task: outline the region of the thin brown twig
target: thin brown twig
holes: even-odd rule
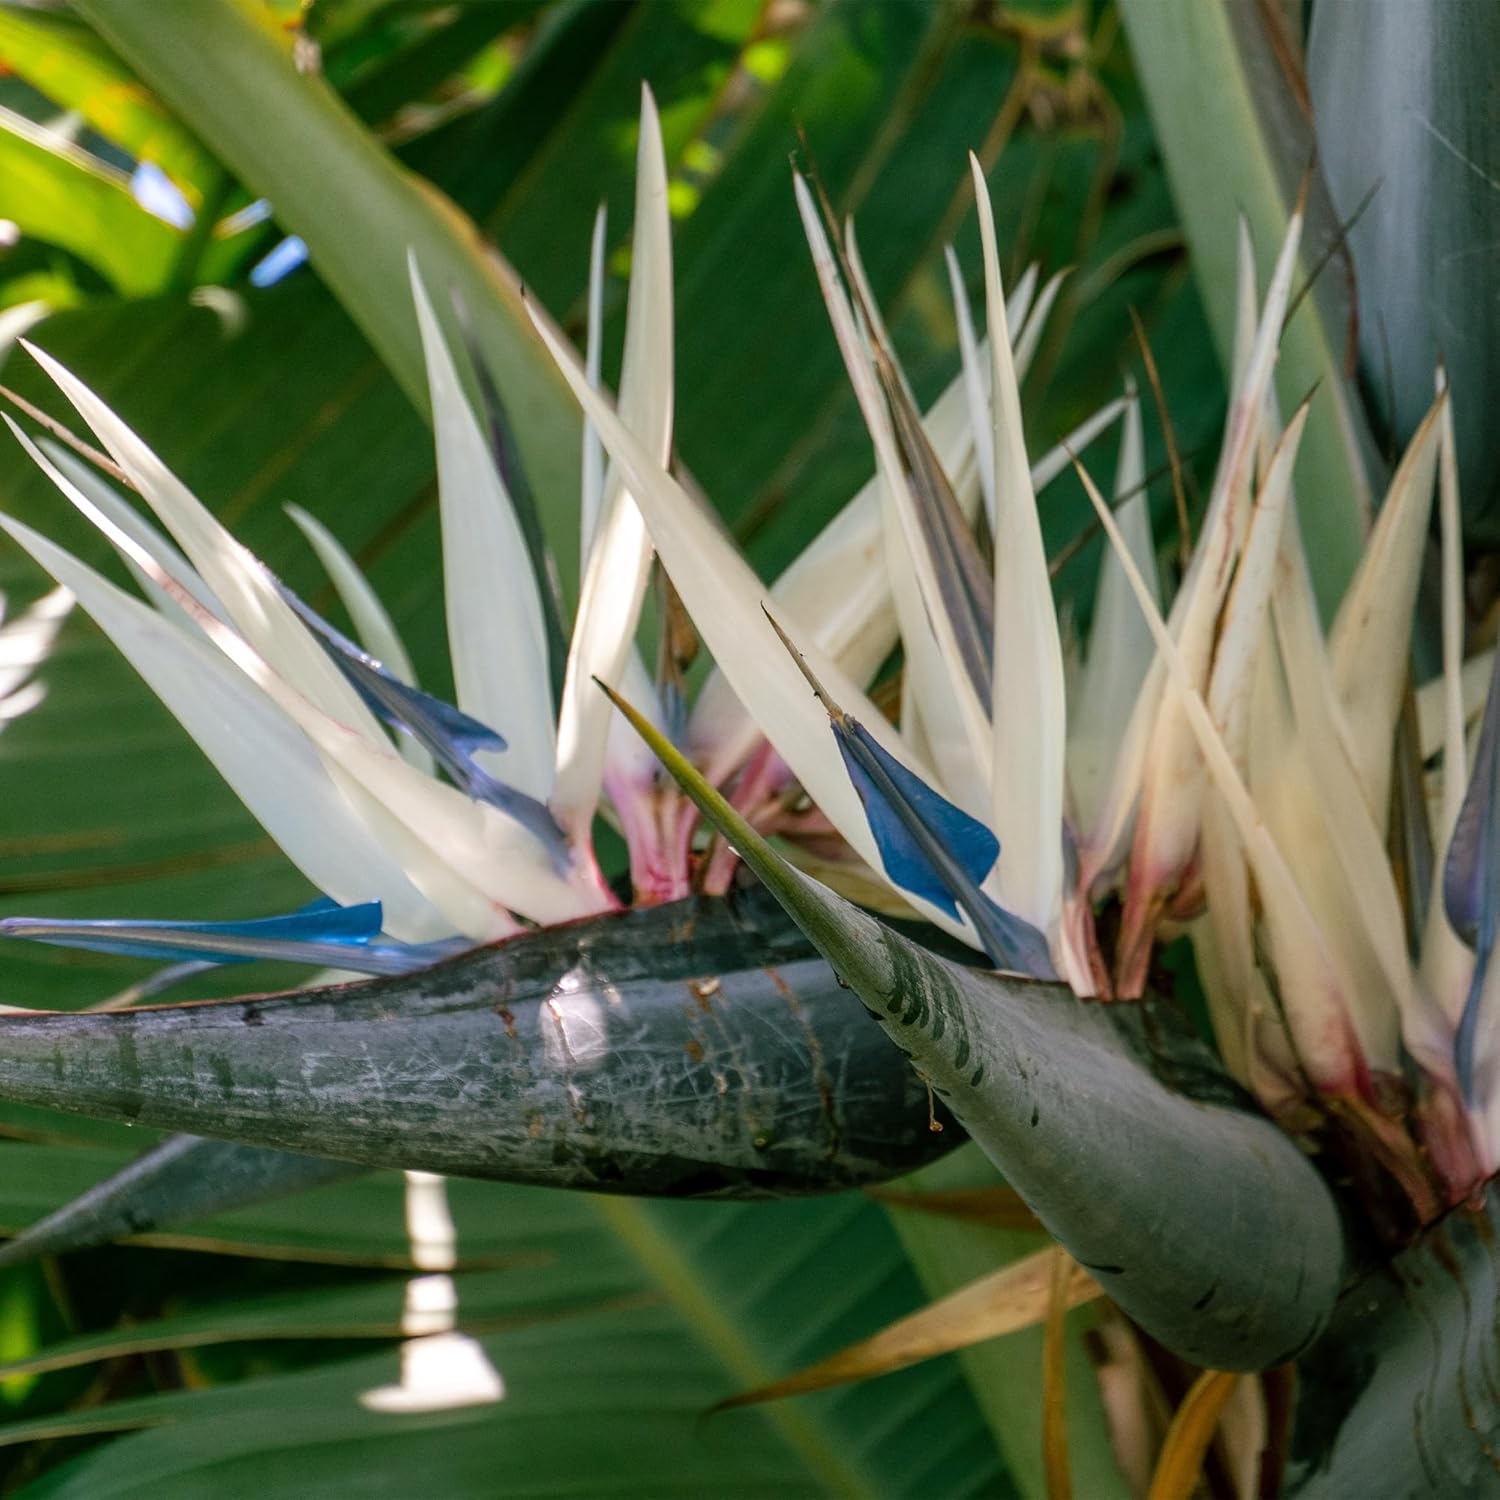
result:
[[[1142,320],[1132,303],[1128,310],[1162,428],[1170,467],[1179,532],[1179,561],[1185,571],[1191,555],[1192,542],[1180,461],[1175,434],[1158,368]]]
[[[25,398],[4,385],[0,385],[0,397],[9,402],[86,460],[132,490],[137,488],[126,472],[105,455],[79,438],[63,424]]]
[[[1082,550],[1101,528],[1097,517],[1093,517],[1068,541],[1051,556],[1048,564],[1049,578],[1055,579],[1061,572]],[[1116,510],[1128,500],[1148,489],[1151,484],[1167,473],[1168,465],[1160,465],[1145,476],[1141,482],[1120,494],[1113,496],[1110,501],[1111,510]],[[1202,448],[1188,451],[1185,456],[1190,459],[1197,457]]]

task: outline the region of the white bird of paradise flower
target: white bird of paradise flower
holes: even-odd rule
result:
[[[432,388],[456,710],[417,693],[390,620],[331,535],[301,516],[365,644],[355,649],[278,584],[95,396],[45,354],[36,354],[176,541],[169,542],[83,464],[17,434],[58,487],[116,544],[156,607],[145,605],[13,518],[0,524],[69,589],[165,700],[295,864],[334,901],[256,937],[248,924],[0,924],[15,934],[180,954],[277,952],[379,972],[427,961],[436,951],[614,908],[591,845],[602,790],[626,836],[640,900],[724,888],[733,857],[710,841],[591,679],[634,701],[759,828],[779,832],[847,879],[854,871],[1003,967],[1064,980],[1082,997],[1139,995],[1157,935],[1189,923],[1225,1065],[1292,1129],[1320,1113],[1396,1173],[1423,1218],[1474,1190],[1500,1157],[1500,1073],[1493,1003],[1500,695],[1492,695],[1469,771],[1458,584],[1452,421],[1442,392],[1394,476],[1358,572],[1325,639],[1308,583],[1291,480],[1308,405],[1282,426],[1271,380],[1296,268],[1301,221],[1295,212],[1262,303],[1243,232],[1236,350],[1225,439],[1193,554],[1163,620],[1144,488],[1140,415],[1129,391],[1034,466],[1027,459],[1018,386],[1057,287],[1029,276],[1005,299],[986,180],[973,163],[990,341],[980,344],[955,273],[963,370],[925,418],[919,416],[864,277],[851,228],[832,244],[808,183],[792,184],[834,331],[873,443],[876,475],[773,586],[766,588],[670,466],[673,399],[670,224],[660,131],[648,92],[642,112],[630,294],[618,408],[598,383],[603,229],[595,231],[588,358],[580,362],[537,309],[532,318],[586,414],[581,515],[586,564],[555,716],[544,575],[415,267],[411,278]],[[1414,602],[1436,475],[1440,474],[1446,621],[1440,703],[1439,861],[1416,961],[1384,839]],[[1116,517],[1079,469],[1108,536],[1088,656],[1070,675],[1042,543],[1036,492],[1123,412]],[[717,665],[685,715],[634,648],[654,553]],[[905,663],[901,724],[890,723],[864,691],[899,639]],[[1112,964],[1099,947],[1095,908],[1118,896],[1123,918]]]

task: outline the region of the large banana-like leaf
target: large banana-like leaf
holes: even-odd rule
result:
[[[1309,125],[1300,98],[1299,50],[1282,9],[1243,0],[1123,0],[1120,5],[1222,362],[1228,367],[1232,347],[1237,223],[1243,214],[1263,257],[1281,243],[1298,186],[1314,159]],[[1298,464],[1299,489],[1319,499],[1300,513],[1320,606],[1330,615],[1355,568],[1371,508],[1370,444],[1360,403],[1345,375],[1344,321],[1350,314],[1337,274],[1325,273],[1288,323],[1281,346],[1277,381],[1285,404],[1293,405],[1315,384],[1325,392],[1307,430]],[[1336,253],[1339,228],[1318,178],[1309,184],[1303,267],[1310,273],[1323,253]]]
[[[1348,216],[1372,189],[1375,195],[1351,233],[1360,314],[1359,329],[1368,407],[1395,449],[1406,445],[1430,403],[1434,365],[1441,359],[1447,368],[1458,429],[1466,530],[1489,545],[1500,535],[1500,440],[1488,415],[1488,396],[1500,374],[1500,324],[1493,282],[1494,247],[1500,238],[1500,117],[1492,98],[1493,61],[1500,47],[1500,9],[1489,5],[1454,5],[1443,0],[1416,0],[1407,4],[1357,8],[1346,5],[1316,5],[1308,41],[1308,71],[1322,164],[1339,211]]]
[[[400,1290],[389,1280],[307,1288],[269,1297],[249,1289],[219,1308],[181,1308],[132,1335],[192,1370],[232,1368],[233,1344],[249,1338],[307,1340],[324,1332],[389,1346],[373,1355],[348,1342],[342,1362],[292,1373],[268,1373],[263,1360],[252,1378],[221,1386],[165,1392],[0,1428],[10,1444],[75,1432],[132,1433],[32,1482],[35,1495],[349,1494],[350,1474],[379,1475],[392,1494],[475,1495],[557,1493],[644,1495],[1007,1495],[1012,1490],[973,1420],[967,1392],[952,1370],[932,1365],[775,1413],[701,1420],[707,1404],[821,1352],[892,1307],[909,1309],[918,1295],[879,1211],[856,1197],[749,1207],[678,1204],[654,1206],[458,1181],[451,1186],[462,1262],[455,1276],[460,1324],[472,1324],[506,1387],[499,1402],[408,1417],[377,1416],[360,1397],[397,1379]],[[400,1185],[383,1174],[207,1226],[263,1252],[279,1242],[293,1254],[364,1243],[399,1252]],[[59,1341],[38,1356],[41,1364],[107,1360],[128,1349],[131,1332]],[[44,1160],[29,1173],[45,1185]]]
[[[408,248],[435,282],[460,294],[473,317],[476,336],[507,393],[520,445],[539,491],[567,492],[579,428],[520,315],[520,283],[507,265],[484,248],[466,219],[428,186],[399,168],[323,80],[298,72],[289,35],[262,6],[242,0],[170,0],[149,10],[114,0],[90,0],[81,10],[156,90],[252,189],[272,200],[281,223],[306,241],[320,275],[335,289],[414,403],[425,410],[425,379],[417,327],[405,291]]]

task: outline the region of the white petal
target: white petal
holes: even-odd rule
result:
[[[375,591],[353,558],[328,528],[300,506],[288,504],[283,508],[312,546],[350,617],[358,640],[365,650],[401,681],[409,685],[416,685],[415,670],[398,632]]]
[[[1021,328],[1025,326],[1039,280],[1040,268],[1038,262],[1031,262],[1025,268],[1012,291],[1005,307],[1007,328]],[[988,379],[986,379],[986,390],[988,390]]]
[[[922,668],[908,676],[909,689],[918,695],[924,728],[958,755],[967,755],[970,775],[984,775],[988,768],[990,732],[987,713],[964,666],[898,446],[885,396],[877,380],[869,354],[846,296],[812,194],[800,176],[793,176],[796,201],[837,342],[874,446],[885,537],[885,556],[903,640]]]
[[[1092,832],[1086,868],[1098,872],[1116,865],[1135,808],[1135,823],[1130,875],[1134,905],[1126,898],[1140,939],[1155,894],[1171,886],[1187,862],[1196,839],[1203,766],[1176,693],[1167,693],[1158,708],[1148,700],[1162,683],[1150,674],[1132,730],[1131,755],[1122,756],[1104,802],[1099,826]],[[1169,624],[1195,687],[1205,691],[1218,618],[1240,542],[1248,522],[1248,494],[1258,435],[1295,266],[1302,220],[1293,214],[1241,382],[1235,389],[1202,530],[1186,575],[1171,610]],[[1145,750],[1138,736],[1143,720],[1155,718]]]
[[[316,746],[331,779],[417,887],[456,929],[480,941],[507,935],[516,928],[509,909],[540,922],[564,921],[600,910],[611,899],[594,880],[591,868],[581,865],[559,874],[549,853],[529,831],[499,811],[425,775],[398,757],[382,733],[373,742],[325,712],[278,674],[246,641],[199,605],[153,558],[99,513],[89,516],[114,546],[172,595],[209,641],[270,697]],[[45,458],[33,454],[46,470]]]
[[[416,686],[415,669],[395,627],[375,591],[350,554],[322,522],[297,505],[288,504],[283,508],[312,546],[353,622],[356,635],[366,651],[402,682]],[[397,749],[409,763],[431,776],[436,771],[431,754],[410,735],[402,733],[395,737]]]
[[[1268,613],[1291,495],[1292,474],[1308,412],[1306,402],[1296,413],[1275,449],[1254,506],[1244,546],[1219,628],[1207,698],[1208,705],[1241,772],[1247,768],[1250,706],[1253,696],[1257,661],[1265,640]]]
[[[227,621],[227,613],[183,554],[108,483],[94,468],[62,446],[43,438],[37,443],[62,479],[155,559],[210,612]],[[188,617],[127,558],[126,563],[152,603],[182,624],[188,624]],[[8,418],[7,423],[24,444],[28,441]],[[56,476],[52,476],[66,494],[70,492]]]
[[[1350,1095],[1364,1083],[1364,1063],[1347,1013],[1351,979],[1315,923],[1283,854],[1270,835],[1249,794],[1187,664],[1157,610],[1102,497],[1085,475],[1084,485],[1145,616],[1213,781],[1232,819],[1255,877],[1282,999],[1301,1062],[1314,1084],[1326,1092]]]
[[[992,370],[992,412],[997,520],[995,539],[995,635],[993,701],[992,826],[1004,852],[997,869],[1001,905],[1046,932],[1053,930],[1061,908],[1063,868],[1062,834],[1066,731],[1064,668],[1047,563],[1027,460],[1017,384],[1006,323],[993,218],[986,181],[976,157],[970,156],[983,247]]]
[[[962,271],[952,245],[944,247],[957,328],[962,377],[988,522],[992,536],[995,526],[993,431],[989,416],[989,383],[987,369],[982,360]]]
[[[895,647],[899,633],[890,580],[886,570],[879,476],[872,477],[783,572],[768,592],[779,618],[787,620],[798,643],[813,643],[837,662],[847,678],[863,687]],[[762,734],[716,666],[700,692],[688,725],[688,747],[710,781],[717,784],[740,764]],[[967,421],[962,376],[952,381],[924,419],[924,428],[945,471],[951,476],[966,466],[972,473],[972,431]],[[967,490],[954,486],[961,507],[972,516],[978,493],[977,483]]]
[[[1088,653],[1075,693],[1070,697],[1068,771],[1078,827],[1092,827],[1112,764],[1126,736],[1132,712],[1156,651],[1154,644],[1114,553],[1106,549],[1099,570]],[[1157,602],[1160,596],[1148,498],[1144,484],[1144,452],[1141,416],[1133,382],[1127,385],[1127,399],[1114,491],[1119,506],[1115,517],[1131,553]]]
[[[602,779],[614,709],[593,679],[617,687],[631,653],[648,580],[651,550],[642,515],[617,470],[612,470],[606,499],[587,562],[566,673],[558,724],[556,781],[551,806],[576,843],[588,840]],[[671,455],[673,398],[673,334],[672,271],[667,175],[659,121],[650,91],[643,87],[637,171],[635,231],[619,409],[621,419],[663,466]]]
[[[607,208],[602,202],[596,213],[591,239],[587,304],[586,365],[590,385],[600,389],[602,376],[603,304],[607,218]],[[603,448],[591,423],[584,422],[581,465],[580,558],[588,559],[603,499],[604,483]]]
[[[1459,938],[1448,919],[1443,894],[1444,867],[1467,788],[1469,773],[1466,739],[1470,697],[1482,703],[1491,674],[1493,652],[1463,663],[1464,607],[1462,524],[1452,401],[1444,404],[1440,421],[1439,488],[1441,543],[1443,673],[1435,685],[1440,692],[1433,718],[1442,725],[1429,748],[1424,731],[1422,759],[1442,748],[1441,803],[1433,838],[1435,858],[1421,953],[1420,1005],[1403,1018],[1403,1036],[1409,1049],[1422,1065],[1441,1078],[1453,1074],[1453,1042],[1472,980],[1474,955]],[[1447,383],[1440,375],[1439,393]]]
[[[126,424],[74,376],[44,352],[26,347],[86,420],[177,541],[246,640],[283,677],[370,743],[383,743],[384,735],[369,710],[280,594],[261,562],[239,544]]]
[[[1386,825],[1394,732],[1408,675],[1412,620],[1428,533],[1444,402],[1441,397],[1414,435],[1396,471],[1354,577],[1340,605],[1328,640],[1335,684],[1349,727],[1355,765],[1367,804],[1380,827]]]
[[[1404,918],[1386,850],[1382,826],[1377,826],[1360,792],[1347,723],[1338,705],[1309,578],[1294,528],[1289,527],[1281,574],[1286,586],[1277,589],[1272,614],[1297,732],[1297,758],[1302,763],[1307,794],[1293,822],[1281,823],[1281,846],[1296,870],[1298,883],[1330,944],[1342,949],[1344,964],[1359,977],[1350,997],[1350,1011],[1368,1060],[1390,1072],[1398,1068],[1397,1026],[1414,1005],[1413,978],[1406,947]]]
[[[552,789],[555,732],[546,637],[538,588],[518,518],[461,382],[414,260],[409,269],[428,373],[439,479],[446,615],[458,706],[505,737],[507,752],[481,756],[481,761],[512,787],[543,801]]]
[[[308,739],[261,690],[196,632],[190,633],[121,590],[61,548],[17,521],[0,515],[0,523],[51,575],[66,585],[210,759],[240,799],[303,874],[321,890],[346,905],[378,898],[383,904],[385,929],[398,938],[420,940],[450,933],[453,927],[421,896],[340,794]]]
[[[1030,367],[1050,313],[1068,273],[1066,269],[1053,274],[1045,285],[1023,325],[1008,324],[1008,326],[1019,326],[1019,331],[1013,338],[1013,362],[1017,383],[1023,380]]]
[[[872,477],[783,572],[768,592],[779,617],[795,625],[795,639],[814,642],[837,661],[847,678],[863,687],[898,643],[899,628],[886,567],[879,477]],[[710,781],[717,784],[739,765],[761,735],[716,667],[703,684],[689,720],[686,745]],[[952,381],[923,418],[924,429],[966,517],[973,518],[979,499],[979,483],[965,377],[962,373]],[[1087,447],[1122,414],[1126,403],[1119,397],[1085,420],[1032,468],[1032,483],[1038,493],[1070,465],[1074,454]],[[987,349],[981,340],[977,353],[987,367]]]
[[[1030,475],[1033,491],[1039,495],[1065,470],[1070,469],[1074,459],[1127,411],[1127,400],[1122,396],[1107,403],[1073,429],[1056,445],[1045,453],[1031,466]]]
[[[827,716],[765,618],[762,605],[767,592],[746,562],[727,542],[719,525],[670,475],[589,386],[574,357],[539,317],[532,322],[588,415],[597,425],[611,458],[624,469],[663,563],[688,611],[731,686],[817,806],[873,870],[882,866],[862,805],[841,759]],[[881,715],[815,643],[798,641],[810,667],[844,708],[858,718],[893,756],[910,766],[913,759]],[[919,775],[932,779],[926,769],[913,767]]]

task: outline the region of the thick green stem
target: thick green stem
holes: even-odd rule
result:
[[[95,1013],[0,1016],[0,1096],[75,1112],[352,1162],[562,1187],[676,1197],[750,1197],[830,1191],[885,1179],[914,1169],[961,1142],[958,1130],[932,1131],[926,1088],[795,932],[763,897],[759,902],[687,902],[543,930],[399,979],[234,1000]]]

